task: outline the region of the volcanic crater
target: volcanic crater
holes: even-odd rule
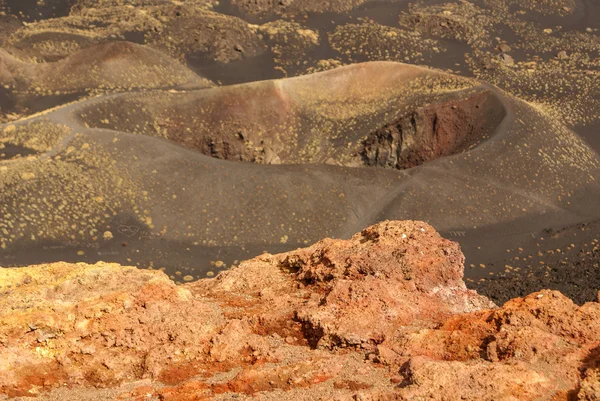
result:
[[[0,0],[0,36],[0,265],[10,267],[57,261],[113,262],[163,269],[175,280],[209,277],[263,251],[280,252],[307,245],[325,237],[345,238],[383,219],[420,219],[461,243],[467,258],[466,284],[483,290],[496,301],[546,287],[561,289],[580,303],[591,300],[598,282],[593,273],[599,262],[596,248],[600,164],[595,133],[598,118],[600,41],[592,16],[600,12],[594,2],[427,2],[295,2],[131,1],[73,1],[23,2]],[[579,264],[587,279],[568,281],[570,266]]]

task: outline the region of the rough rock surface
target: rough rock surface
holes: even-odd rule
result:
[[[264,254],[212,279],[177,286],[161,272],[101,263],[94,265],[61,263],[0,271],[0,397],[36,396],[53,400],[107,399],[136,400],[275,399],[297,400],[318,399],[353,400],[596,400],[599,396],[600,337],[600,303],[578,306],[556,291],[543,291],[513,300],[498,308],[491,301],[466,288],[462,279],[464,258],[457,243],[441,238],[430,225],[415,221],[387,221],[368,228],[346,240],[325,239],[308,248],[277,255]]]
[[[363,148],[360,152],[364,165],[386,167],[402,169],[411,168],[440,157],[455,154],[474,146],[493,130],[489,128],[497,126],[502,120],[505,115],[505,110],[489,92],[480,92],[462,101],[439,102],[416,110],[369,134],[363,143]]]

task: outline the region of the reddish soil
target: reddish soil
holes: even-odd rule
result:
[[[308,248],[277,255],[265,254],[208,280],[177,286],[162,273],[101,263],[94,265],[57,263],[50,265],[0,270],[0,392],[8,396],[28,395],[44,399],[199,400],[218,399],[222,396],[300,399],[489,400],[593,400],[598,398],[600,304],[593,302],[578,306],[558,292],[547,290],[511,300],[499,308],[486,298],[467,288],[462,280],[464,258],[457,243],[442,238],[427,224],[415,221],[386,221],[366,229],[347,240],[325,239]]]

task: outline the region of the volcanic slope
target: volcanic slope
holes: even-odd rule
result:
[[[0,120],[2,116],[2,103],[9,104],[3,108],[10,111],[26,114],[40,111],[87,96],[97,94],[159,88],[166,89],[177,87],[194,88],[203,88],[213,86],[210,81],[199,76],[177,61],[154,49],[128,42],[113,42],[97,45],[84,49],[56,62],[34,63],[26,62],[0,48],[0,83],[4,99],[0,104]]]
[[[0,203],[6,209],[0,219],[0,241],[7,266],[55,260],[116,261],[167,268],[170,274],[195,278],[266,249],[274,251],[296,247],[326,236],[347,237],[362,227],[386,218],[425,218],[441,231],[469,234],[470,230],[489,230],[505,237],[546,228],[550,215],[555,224],[570,224],[598,217],[599,212],[588,199],[599,196],[600,158],[574,133],[533,106],[479,82],[413,66],[389,62],[376,62],[349,66],[303,77],[200,90],[156,91],[108,95],[82,101],[2,127],[3,159],[0,163]]]
[[[212,11],[210,2],[202,0],[195,0],[184,3],[159,1],[123,2],[92,2],[82,1],[72,7],[68,15],[58,18],[47,19],[27,24],[13,32],[6,41],[5,45],[24,56],[41,61],[56,61],[92,45],[120,40],[127,40],[147,45],[181,59],[190,54],[198,53],[225,63],[245,57],[251,57],[259,54],[265,50],[265,45],[256,31],[241,19]]]
[[[103,88],[107,90],[113,88],[128,89],[166,87],[181,85],[195,85],[199,87],[209,87],[209,81],[201,78],[181,64],[156,50],[129,42],[111,42],[86,48],[57,62],[37,63],[28,63],[20,61],[5,51],[1,52],[2,72],[0,78],[3,85],[15,86],[17,90],[35,90],[39,92],[72,91],[80,91]]]

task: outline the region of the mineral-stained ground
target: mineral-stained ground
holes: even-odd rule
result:
[[[598,388],[593,335],[592,309],[600,288],[600,7],[597,0],[328,0],[0,0],[0,266],[3,309],[0,344],[3,393],[9,396],[43,394],[52,399],[75,397],[144,397],[143,386],[151,397],[229,397],[233,394],[257,394],[272,399],[339,396],[420,399],[451,396],[497,399],[591,399]],[[344,263],[299,257],[244,260],[301,249],[327,237],[343,242],[374,223],[418,219],[460,245],[465,257],[464,283],[481,296],[465,291],[461,276],[449,287],[461,289],[454,298],[422,305],[410,286],[395,290],[411,295],[385,298],[344,322],[347,305],[376,296],[401,275],[416,288],[419,275],[427,282],[451,273],[410,273],[399,246],[388,248],[392,271],[373,273],[352,258],[373,262],[370,246],[351,248]],[[156,326],[138,328],[138,312],[109,297],[140,293],[157,298]],[[324,299],[339,281],[348,284],[377,275],[374,286],[350,295],[343,307]],[[219,286],[241,275],[252,282],[251,270],[257,282],[234,292]],[[28,313],[48,316],[47,330],[25,320]],[[447,284],[416,291],[442,296]],[[215,344],[241,347],[220,356]],[[451,322],[449,315],[487,309]],[[243,292],[264,284],[264,295]],[[95,328],[77,325],[81,313]],[[86,315],[83,310],[91,305],[108,305]],[[119,322],[109,316],[117,303]],[[248,317],[267,313],[262,322]],[[423,259],[438,257],[423,249]],[[231,291],[230,305],[221,300]],[[318,272],[318,263],[332,272]]]
[[[442,238],[429,224],[416,221],[385,221],[355,234],[348,240],[325,239],[307,248],[276,255],[263,254],[215,277],[178,286],[163,273],[101,262],[93,265],[61,263],[0,270],[0,393],[19,399],[36,396],[41,400],[318,400],[596,400],[599,394],[600,360],[598,333],[600,329],[600,303],[592,302],[579,306],[558,291],[545,290],[511,300],[500,307],[467,287],[462,279],[464,258],[457,243]]]

